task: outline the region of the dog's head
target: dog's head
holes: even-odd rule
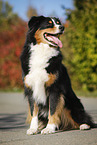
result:
[[[60,40],[59,41],[59,37],[64,31],[64,27],[61,23],[59,19],[54,17],[47,17],[41,16],[35,17],[36,16],[32,17],[31,17],[30,21],[28,23],[29,29],[28,33],[30,36],[30,40],[33,36],[35,42],[38,44],[40,43],[49,44],[51,46],[56,47],[60,47],[61,49],[62,45],[62,44]],[[32,41],[33,43],[33,38]]]

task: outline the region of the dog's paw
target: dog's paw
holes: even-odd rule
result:
[[[49,128],[46,128],[42,130],[41,133],[42,134],[48,134],[55,133],[55,130],[53,130]]]
[[[32,118],[31,122],[30,127],[27,131],[28,136],[29,135],[38,133],[37,132],[38,128],[38,117],[36,116]]]
[[[48,124],[46,128],[44,128],[41,132],[41,134],[48,134],[55,133],[55,130],[57,126],[54,124]]]
[[[27,135],[30,135],[37,134],[37,129],[35,129],[29,128],[27,131]]]
[[[80,124],[80,130],[86,130],[90,129],[90,126],[86,124],[82,124],[81,126]]]

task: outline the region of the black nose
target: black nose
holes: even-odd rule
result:
[[[64,31],[64,26],[60,25],[62,26],[59,26],[59,29],[62,31]]]

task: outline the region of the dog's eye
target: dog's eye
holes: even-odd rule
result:
[[[52,21],[49,21],[49,24],[52,24]]]

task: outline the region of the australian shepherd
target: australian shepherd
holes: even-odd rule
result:
[[[27,134],[35,134],[41,131],[41,134],[46,134],[53,133],[57,130],[78,129],[83,130],[91,128],[89,127],[94,127],[94,124],[91,118],[86,112],[82,104],[75,94],[73,90],[72,89],[70,79],[67,72],[66,68],[62,63],[62,55],[60,51],[60,48],[62,48],[62,43],[59,38],[61,34],[63,34],[64,30],[64,26],[63,26],[58,18],[52,17],[37,16],[37,17],[34,16],[29,20],[28,25],[29,29],[28,30],[26,39],[21,57],[22,75],[24,84],[25,94],[28,100],[30,110],[29,111],[31,123],[30,121],[30,127],[27,131]]]

